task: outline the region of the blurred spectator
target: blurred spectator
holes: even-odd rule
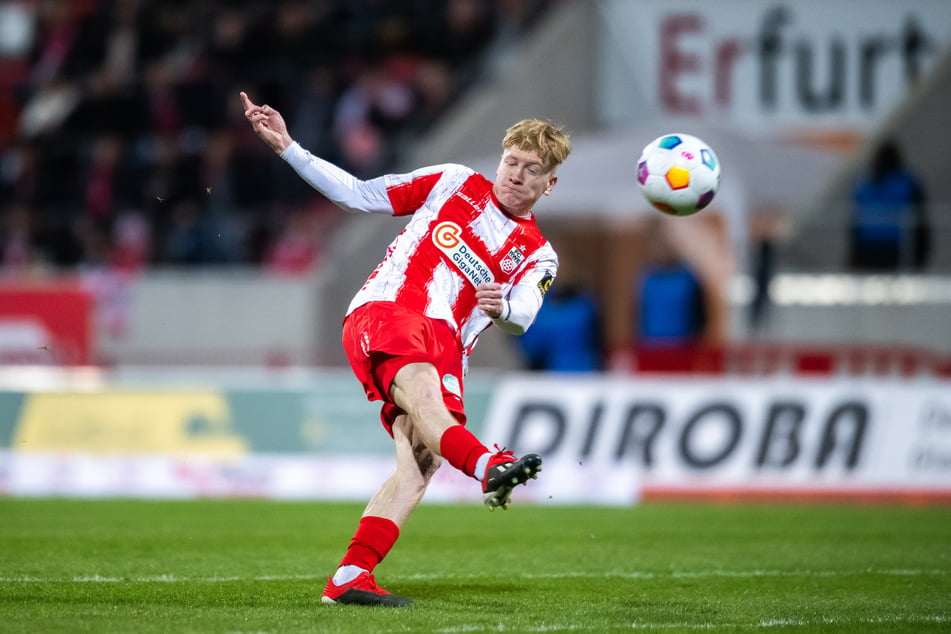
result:
[[[79,90],[73,84],[57,78],[53,79],[38,88],[25,105],[19,119],[18,133],[24,138],[32,139],[54,131],[68,118],[80,102],[81,98]]]
[[[669,369],[695,370],[702,360],[698,353],[722,348],[728,339],[728,304],[726,298],[726,283],[732,264],[718,215],[711,213],[690,218],[672,218],[660,215],[650,218],[646,230],[646,259],[634,291],[636,320],[634,336],[639,366],[643,370],[657,369],[664,365]],[[659,364],[658,368],[650,368],[651,364]]]
[[[17,87],[25,84],[30,70],[27,58],[35,37],[36,23],[33,4],[22,2],[0,2],[0,149],[13,140],[17,130],[19,109]]]
[[[87,62],[87,55],[77,43],[79,33],[86,15],[91,8],[89,2],[70,2],[70,0],[51,0],[36,4],[36,25],[33,44],[29,53],[30,71],[27,88],[32,92],[46,86],[58,78],[65,78],[72,75]]]
[[[290,128],[291,135],[304,147],[313,148],[315,155],[326,156],[334,151],[332,137],[327,132],[333,118],[335,97],[335,84],[333,73],[323,66],[315,66],[308,70],[290,109],[293,124]],[[301,182],[300,178],[294,175],[288,179],[287,185]],[[311,189],[303,183],[302,188]]]
[[[765,209],[754,212],[749,218],[750,256],[750,269],[753,286],[753,297],[749,304],[748,323],[752,335],[761,334],[767,327],[771,305],[770,286],[776,270],[778,241],[788,234],[790,228],[788,220],[783,212],[777,209]]]
[[[202,264],[204,259],[203,247],[204,233],[201,223],[201,213],[198,204],[193,201],[180,201],[170,205],[168,228],[164,235],[161,253],[163,261],[175,265],[193,265]]]
[[[156,137],[153,141],[175,142],[183,127],[183,114],[179,100],[172,66],[167,60],[160,59],[150,62],[146,67],[143,77],[144,83],[143,88],[145,126],[148,131],[145,135]]]
[[[388,162],[386,136],[407,123],[416,105],[416,96],[410,83],[385,65],[367,67],[341,95],[334,116],[334,133],[342,152],[342,167],[358,176],[371,177],[383,171]]]
[[[596,371],[602,368],[600,317],[594,294],[571,282],[556,282],[548,293],[532,327],[522,335],[515,338],[528,369],[535,371],[576,372]]]
[[[303,211],[298,211],[293,213],[266,253],[264,263],[266,270],[273,273],[291,276],[305,274],[313,270],[317,264],[319,235],[318,228],[318,222],[315,214]]]
[[[640,310],[638,320],[637,341],[639,348],[654,349],[688,348],[697,345],[701,338],[706,322],[703,288],[697,275],[685,262],[677,260],[656,261],[642,273],[638,293]]]
[[[94,225],[106,225],[111,221],[120,195],[119,187],[126,186],[128,174],[121,174],[122,169],[123,147],[121,139],[116,135],[100,135],[92,142],[91,153],[86,171],[82,179],[85,186],[83,198],[85,215]]]
[[[151,253],[151,227],[145,215],[136,211],[127,211],[118,216],[113,226],[112,241],[112,251],[109,258],[109,265],[116,270],[132,273],[140,272],[149,262]]]
[[[35,250],[31,212],[25,205],[14,203],[3,211],[2,222],[0,226],[0,268],[5,276],[15,276],[27,273],[34,262],[35,256]]]
[[[426,52],[442,61],[462,86],[466,86],[476,80],[480,70],[478,66],[479,60],[472,55],[472,51],[485,49],[491,41],[496,30],[495,17],[492,5],[482,0],[449,0],[442,5],[443,16],[429,25],[430,32],[427,36]]]
[[[24,142],[10,147],[0,158],[0,197],[6,201],[15,201],[31,205],[37,203],[39,198],[39,161],[37,144]]]
[[[207,262],[226,264],[240,262],[245,259],[245,250],[247,223],[246,213],[237,195],[234,166],[234,140],[228,129],[218,129],[209,134],[204,146],[200,165],[197,171],[199,178],[194,196],[201,202],[210,241],[205,245]]]
[[[927,218],[925,193],[919,180],[906,164],[902,153],[896,141],[888,138],[874,152],[868,171],[860,176],[853,187],[849,261],[851,268],[857,272],[915,270],[923,268],[927,262],[930,246],[930,230]]]

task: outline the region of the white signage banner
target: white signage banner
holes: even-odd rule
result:
[[[757,494],[933,495],[951,499],[951,386],[946,382],[912,383],[886,380],[712,379],[657,379],[517,375],[499,383],[489,411],[485,437],[496,439],[517,453],[536,452],[567,473],[558,473],[553,480],[573,482],[578,502],[607,486],[618,489],[617,479],[631,482],[631,497],[677,492]],[[579,469],[583,467],[598,473],[596,479]]]
[[[700,0],[609,0],[602,5],[602,24],[609,37],[602,38],[602,99],[605,119],[617,123],[653,117],[702,117],[728,123],[740,129],[775,132],[811,129],[867,131],[897,106],[910,89],[922,81],[947,49],[951,35],[951,4],[945,0],[804,0],[769,2],[754,0],[730,0],[715,2]]]

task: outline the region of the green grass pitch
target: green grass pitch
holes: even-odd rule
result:
[[[391,591],[415,599],[415,606],[398,610],[321,605],[318,596],[350,537],[363,505],[246,500],[220,501],[108,501],[0,499],[0,629],[4,632],[347,632],[362,633],[417,632],[463,633],[482,632],[951,632],[951,507],[922,507],[807,505],[646,504],[629,508],[518,505],[517,494],[510,510],[491,513],[478,505],[422,505],[410,520],[392,554],[376,571],[378,581]]]

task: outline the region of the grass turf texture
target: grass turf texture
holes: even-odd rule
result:
[[[244,501],[93,501],[0,499],[0,628],[4,632],[518,632],[702,631],[707,632],[951,632],[951,508],[652,504],[629,508],[522,506],[492,513],[477,505],[422,505],[408,523],[394,552],[376,571],[379,582],[390,591],[416,599],[415,607],[395,610],[321,605],[318,596],[350,537],[362,505]]]

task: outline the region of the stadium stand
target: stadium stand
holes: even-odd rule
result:
[[[8,3],[4,8],[5,44],[0,54],[0,179],[2,263],[7,274],[38,269],[63,270],[103,266],[131,270],[154,265],[188,266],[252,265],[292,273],[306,271],[317,264],[322,246],[339,218],[302,183],[284,171],[250,135],[236,95],[242,89],[285,112],[294,136],[310,149],[365,177],[393,166],[406,139],[429,127],[475,81],[483,55],[530,29],[547,0],[465,0],[388,3],[333,0],[247,0],[219,5],[198,0],[143,2],[132,0],[51,0],[47,2]]]

